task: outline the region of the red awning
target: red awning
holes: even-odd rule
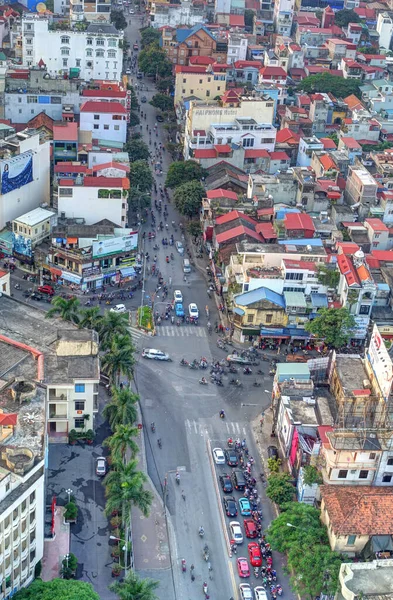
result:
[[[228,145],[230,144],[224,144],[220,145],[214,145],[214,148],[217,152],[222,153],[229,153],[232,151],[230,146]]]

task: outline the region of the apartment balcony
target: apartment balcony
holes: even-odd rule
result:
[[[53,257],[57,255],[80,262],[91,262],[92,256],[92,251],[88,252],[84,250],[80,249],[71,249],[58,246],[52,246],[50,253]]]
[[[68,409],[67,411],[68,405],[64,403],[62,404],[49,404],[49,413],[48,418],[51,419],[68,419]]]
[[[27,558],[29,552],[29,548],[27,545],[26,548],[22,549],[21,554],[21,559],[23,560]]]
[[[35,529],[36,525],[36,519],[34,516],[34,519],[30,522],[29,529],[31,531],[33,531]]]
[[[4,556],[3,553],[0,552],[0,566],[2,565],[4,560]]]
[[[18,567],[20,564],[20,556],[18,553],[18,555],[14,557],[13,563],[13,567],[14,569]]]
[[[32,539],[30,539],[29,549],[32,550],[34,550],[36,547],[36,538]]]
[[[4,575],[6,578],[10,576],[12,571],[12,567],[11,562],[5,570]]]
[[[68,391],[66,390],[59,390],[57,391],[53,389],[49,389],[49,399],[48,397],[49,402],[55,402],[56,404],[61,402],[68,403],[69,398],[68,395]]]
[[[28,533],[28,528],[26,524],[24,531],[23,529],[21,532],[21,537],[22,541],[26,538]]]
[[[19,531],[14,531],[13,544],[13,549],[15,550],[19,545],[21,541],[21,539]]]
[[[4,548],[4,558],[8,558],[10,556],[11,552],[11,544],[8,545],[8,546]]]
[[[325,466],[326,470],[332,469],[353,470],[361,470],[376,471],[378,468],[378,461],[360,462],[356,462],[342,459],[341,461],[335,458],[337,455],[330,460],[325,454]]]

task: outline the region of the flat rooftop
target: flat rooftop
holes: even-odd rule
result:
[[[305,245],[298,245],[283,240],[284,243],[278,244],[266,244],[252,243],[243,241],[236,244],[236,248],[238,253],[275,254],[301,254],[302,256],[313,255],[324,257],[326,256],[326,252],[324,246],[313,246],[309,248]]]
[[[342,565],[341,570],[345,570],[345,582],[344,586],[357,597],[362,597],[364,598],[371,597],[378,600],[393,600],[393,559],[385,559],[364,563],[351,563]],[[340,593],[339,597],[344,598]]]
[[[36,225],[57,215],[53,212],[39,207],[21,216],[14,221],[32,227]]]
[[[352,395],[354,390],[363,390],[363,381],[368,379],[368,376],[363,365],[363,362],[360,355],[337,355],[335,367],[345,395]]]

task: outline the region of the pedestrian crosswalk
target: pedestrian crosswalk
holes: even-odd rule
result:
[[[128,327],[133,342],[136,347],[138,343],[141,338],[145,338],[146,334],[142,331],[135,327],[131,326]]]
[[[193,435],[202,436],[206,437],[211,438],[214,433],[217,438],[217,428],[210,423],[204,423],[198,420],[192,420],[186,419],[185,424],[188,434]],[[247,432],[246,431],[246,427],[244,425],[237,422],[227,421],[222,422],[223,428],[223,435],[226,436],[227,435],[233,437],[245,437]]]
[[[190,326],[167,326],[159,325],[156,330],[156,335],[163,337],[163,336],[170,337],[192,337],[207,338],[207,332],[204,328],[200,327]]]

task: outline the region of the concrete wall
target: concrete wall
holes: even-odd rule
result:
[[[64,196],[61,191],[63,189],[59,185],[58,194],[58,214],[64,212],[67,218],[84,218],[86,225],[91,225],[103,219],[108,219],[120,227],[124,227],[126,223],[126,214],[127,208],[122,209],[122,204],[127,205],[127,198],[122,196],[118,199],[112,198],[98,198],[98,192],[99,188],[91,188],[83,186],[77,187],[78,186],[64,188],[67,190],[73,189],[73,193],[72,197]]]

